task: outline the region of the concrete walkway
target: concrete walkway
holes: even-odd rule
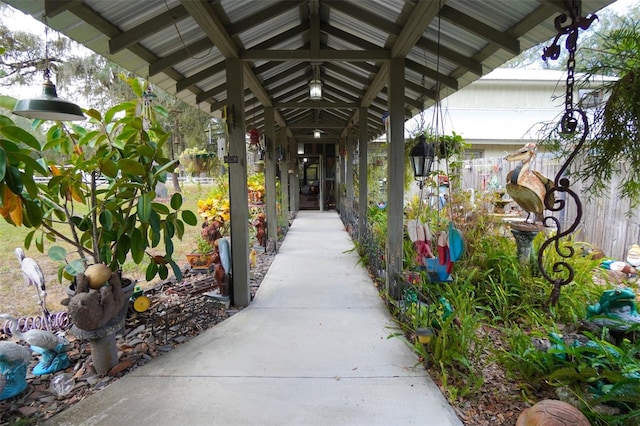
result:
[[[387,338],[392,331],[391,317],[366,271],[358,262],[357,254],[349,251],[354,246],[335,212],[307,212],[299,213],[250,306],[177,348],[127,375],[102,390],[51,419],[50,424],[99,425],[430,425],[438,426],[462,425],[441,393],[418,362],[416,355],[399,339]]]

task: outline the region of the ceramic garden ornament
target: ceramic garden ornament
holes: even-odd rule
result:
[[[603,292],[598,302],[587,307],[587,319],[597,325],[602,327],[605,326],[614,331],[623,331],[629,329],[632,324],[640,324],[640,315],[637,310],[636,299],[636,293],[630,288],[620,288],[622,289],[607,290]]]
[[[29,349],[16,343],[7,341],[0,341],[0,400],[7,399],[19,394],[26,389],[27,385],[26,378],[27,368],[31,360],[31,353]]]
[[[508,161],[521,161],[521,164],[517,166],[507,174],[507,180],[506,189],[511,198],[524,210],[529,214],[527,220],[532,214],[534,217],[534,221],[542,222],[542,215],[545,208],[544,201],[546,194],[553,186],[553,182],[538,172],[530,170],[530,163],[535,156],[536,148],[536,144],[532,143],[528,143],[515,153],[505,156],[504,159]]]
[[[10,330],[13,337],[28,343],[33,351],[41,355],[39,363],[33,369],[33,374],[38,375],[49,374],[66,368],[71,364],[66,353],[70,348],[70,344],[66,339],[46,330],[32,329],[22,333],[19,329],[17,319],[7,314],[1,314],[0,318],[9,321],[11,325]]]

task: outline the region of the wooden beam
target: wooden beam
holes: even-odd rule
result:
[[[226,30],[223,24],[207,0],[182,0],[181,3],[199,26],[219,50],[226,59],[239,57],[237,46]]]
[[[217,74],[224,72],[226,66],[224,61],[223,61],[193,75],[189,77],[185,78],[181,80],[176,83],[176,93],[185,90],[203,80]]]
[[[407,59],[405,64],[406,68],[426,77],[439,82],[444,85],[453,89],[454,90],[458,90],[458,81],[455,79],[441,73],[439,73],[424,65],[418,63],[414,61]]]
[[[387,49],[365,50],[342,50],[322,49],[316,54],[309,49],[287,50],[273,50],[269,49],[263,50],[248,49],[241,52],[239,56],[242,60],[247,61],[324,61],[376,61],[390,59],[390,53]]]
[[[56,16],[66,11],[71,10],[81,4],[83,2],[79,0],[45,0],[44,4],[45,16],[51,18]]]
[[[156,33],[182,19],[190,15],[183,6],[179,5],[173,8],[153,17],[153,18],[146,21],[129,30],[128,30],[109,40],[109,53],[114,54],[138,42],[142,39]]]
[[[477,61],[451,49],[447,48],[442,45],[438,46],[437,42],[429,40],[425,38],[421,38],[416,44],[416,46],[422,49],[436,54],[439,52],[440,57],[478,76],[483,76],[483,67],[481,63]]]
[[[421,38],[429,24],[439,11],[439,2],[422,1],[418,1],[412,10],[408,20],[403,26],[403,29],[393,44],[390,55],[394,58],[404,58],[411,50],[415,45],[417,41]]]
[[[297,2],[289,1],[280,1],[251,15],[241,19],[227,26],[226,30],[231,36],[235,36],[242,32],[247,31],[253,28],[281,15],[289,10],[300,7]]]
[[[182,3],[192,17],[219,50],[226,59],[239,58],[239,53],[234,41],[228,33],[221,21],[207,0],[182,0]],[[264,107],[271,106],[272,102],[258,78],[253,72],[249,64],[244,61],[243,66],[244,81]],[[282,127],[286,127],[286,123],[281,115],[276,114],[275,119],[278,125]]]
[[[293,108],[316,109],[351,109],[359,107],[358,103],[346,102],[331,102],[322,100],[324,101],[316,101],[294,102],[286,102],[274,103],[274,107],[282,109],[285,108]]]
[[[179,49],[173,53],[160,59],[160,60],[154,62],[149,65],[149,76],[153,76],[203,51],[213,48],[213,44],[209,39],[205,37],[186,47]]]
[[[269,49],[275,46],[285,42],[297,36],[299,36],[308,29],[309,25],[309,21],[305,21],[299,25],[292,28],[266,40],[254,46],[253,45],[253,49],[260,50],[264,50]]]
[[[480,21],[449,6],[444,6],[440,12],[440,16],[458,26],[486,40],[490,43],[496,44],[505,50],[517,56],[520,52],[520,41],[507,34],[487,25]]]

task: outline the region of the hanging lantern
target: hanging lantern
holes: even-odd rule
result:
[[[427,144],[425,135],[421,133],[418,143],[410,150],[410,158],[415,180],[418,182],[419,188],[422,188],[431,171],[432,166],[435,154],[433,144]]]
[[[315,129],[313,134],[315,139],[319,139],[321,137],[321,133],[320,129]]]
[[[317,78],[313,78],[309,83],[309,96],[310,100],[321,100],[322,98],[322,81]]]

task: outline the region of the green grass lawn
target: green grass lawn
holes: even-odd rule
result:
[[[26,287],[20,266],[14,252],[15,248],[24,246],[24,238],[31,230],[23,227],[17,228],[0,219],[0,236],[5,247],[0,252],[0,312],[18,316],[31,315],[37,315],[40,310],[37,304],[36,290],[32,287]],[[45,274],[48,295],[47,304],[49,310],[53,312],[66,309],[58,303],[66,296],[63,289],[63,285],[58,282],[57,275],[58,263],[48,258],[47,251],[53,245],[65,245],[58,242],[50,242],[46,241],[44,253],[40,253],[33,244],[30,248],[24,250],[27,256],[35,259]],[[175,240],[175,249],[174,258],[181,267],[187,265],[185,255],[194,249],[200,232],[200,221],[198,226],[191,227],[187,225],[183,241]],[[197,200],[204,197],[212,187],[201,185],[183,185],[182,190],[184,201],[184,208],[197,212]],[[148,283],[144,280],[145,266],[136,264],[132,261],[128,261],[122,266],[125,275],[134,279],[144,288],[150,287],[154,282]]]

